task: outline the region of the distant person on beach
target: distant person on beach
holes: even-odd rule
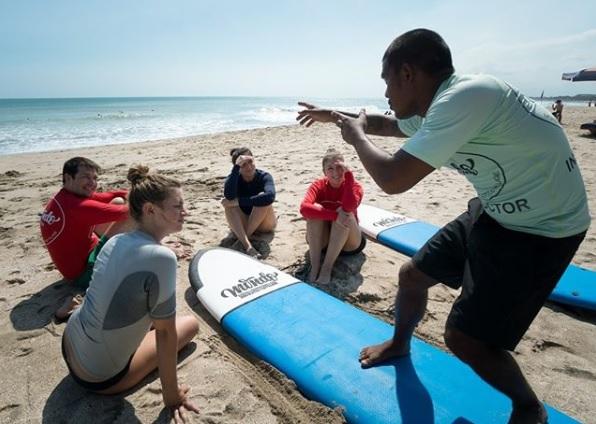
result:
[[[276,225],[276,218],[272,204],[275,199],[276,192],[273,177],[267,172],[256,168],[255,160],[251,151],[247,147],[233,148],[230,153],[233,165],[231,172],[226,179],[224,187],[224,198],[221,203],[224,207],[226,219],[231,230],[242,244],[245,251],[248,255],[259,258],[262,254],[254,248],[250,240],[251,236],[256,232],[272,232]]]
[[[182,229],[186,214],[180,183],[170,177],[151,173],[146,166],[135,166],[128,171],[128,179],[131,184],[129,199],[130,214],[138,224],[138,229],[132,232],[117,235],[108,240],[98,257],[95,271],[82,306],[74,311],[66,326],[62,341],[63,356],[73,379],[82,387],[93,392],[108,395],[121,393],[132,388],[154,369],[158,368],[164,404],[171,409],[175,422],[184,422],[184,410],[199,412],[189,399],[189,386],[178,384],[176,367],[177,352],[189,343],[198,332],[198,321],[192,316],[176,317],[176,279],[177,261],[174,252],[159,243],[163,238]]]
[[[552,113],[555,118],[557,118],[558,122],[561,123],[562,119],[563,105],[562,100],[558,99],[552,105]]]
[[[100,193],[96,192],[98,175],[101,167],[91,160],[83,157],[74,157],[64,163],[62,175],[63,187],[48,203],[40,218],[40,228],[43,239],[54,264],[67,281],[83,290],[88,287],[96,257],[109,237],[132,228],[133,224],[129,217],[126,202],[127,190],[119,190]],[[77,306],[79,300],[76,298],[69,301],[55,313],[59,320],[67,318],[73,308]]]
[[[343,155],[334,149],[329,149],[323,158],[322,163],[324,177],[316,180],[310,185],[300,206],[300,212],[306,220],[307,226],[306,238],[308,243],[311,268],[308,277],[308,281],[324,284],[330,282],[333,265],[339,256],[349,256],[359,253],[365,248],[366,240],[359,228],[357,217],[357,209],[363,197],[363,190],[361,184],[355,180],[352,172],[345,164]]]
[[[392,339],[363,349],[359,357],[363,367],[373,366],[389,359],[409,354],[412,334],[425,312],[429,288],[441,282],[461,291],[448,317],[444,336],[447,347],[489,384],[510,398],[513,404],[509,423],[546,423],[547,413],[511,354],[571,261],[590,224],[586,193],[582,177],[565,133],[550,113],[500,79],[484,75],[461,75],[454,72],[449,47],[437,33],[422,28],[403,33],[389,45],[383,57],[381,75],[387,86],[385,93],[394,116],[372,115],[362,110],[357,114],[321,109],[305,102],[297,118],[306,127],[315,122],[330,122],[338,126],[345,141],[354,147],[364,166],[381,189],[390,194],[404,193],[436,169],[447,165],[465,176],[479,195],[469,202],[468,210],[440,230],[399,270],[399,286],[396,301],[395,332]],[[409,138],[397,152],[390,154],[375,145],[366,134]]]

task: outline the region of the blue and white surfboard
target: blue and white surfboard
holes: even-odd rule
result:
[[[361,204],[358,209],[358,213],[360,228],[365,234],[396,251],[412,257],[440,228],[433,225],[412,219],[396,213],[365,204]],[[596,310],[596,272],[570,264],[566,271],[549,297],[550,300],[577,307]]]
[[[274,366],[295,382],[305,396],[333,408],[340,408],[348,422],[372,424],[395,423],[506,423],[511,411],[510,401],[485,383],[467,366],[454,357],[418,339],[412,340],[412,355],[363,370],[358,361],[359,351],[365,346],[378,343],[392,337],[394,327],[275,268],[236,251],[220,248],[200,251],[191,261],[189,271],[190,282],[200,301],[229,334],[259,357]],[[547,407],[551,424],[578,422],[551,407]]]

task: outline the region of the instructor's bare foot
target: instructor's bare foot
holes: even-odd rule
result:
[[[537,403],[539,404],[525,407],[514,407],[509,420],[507,424],[546,424],[548,421],[548,415],[542,403]]]
[[[359,360],[363,368],[367,368],[390,359],[406,356],[410,353],[410,346],[408,342],[406,345],[396,343],[392,338],[380,344],[366,347],[362,349],[359,356]]]

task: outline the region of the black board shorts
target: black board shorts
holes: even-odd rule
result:
[[[339,256],[353,256],[363,251],[366,246],[367,241],[365,236],[363,235],[365,234],[361,234],[361,241],[358,247],[357,247],[353,250],[347,251],[341,250],[339,254]]]
[[[71,376],[77,384],[86,389],[95,392],[105,390],[113,386],[123,379],[126,374],[128,373],[132,359],[134,355],[132,355],[124,368],[114,376],[104,381],[98,382],[89,382],[80,378],[73,372],[69,363],[66,357],[65,342],[63,336],[61,344],[62,355]]]
[[[338,256],[341,257],[347,257],[356,255],[363,251],[366,246],[367,242],[366,238],[363,233],[362,235],[361,233],[361,241],[358,247],[357,247],[353,250],[348,251],[342,250],[340,252]],[[321,248],[321,252],[324,256],[325,255],[327,251],[327,247]]]
[[[500,348],[511,350],[515,348],[564,272],[585,236],[585,232],[565,238],[552,238],[506,229],[485,212],[478,198],[469,201],[467,211],[443,227],[413,256],[412,262],[423,273],[455,289],[461,288],[461,293],[454,303],[445,326],[458,329],[469,336]]]

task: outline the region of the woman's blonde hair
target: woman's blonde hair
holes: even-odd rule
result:
[[[131,189],[128,196],[129,208],[130,215],[137,221],[141,220],[143,212],[142,211],[143,205],[148,202],[158,204],[164,201],[169,196],[169,190],[176,188],[180,188],[181,184],[175,179],[161,174],[150,172],[148,167],[144,165],[135,165],[129,169],[127,178],[131,185]]]
[[[342,154],[337,150],[333,148],[329,148],[323,157],[322,162],[322,166],[324,170],[326,165],[326,164],[336,159],[338,159],[344,162],[344,158]]]

